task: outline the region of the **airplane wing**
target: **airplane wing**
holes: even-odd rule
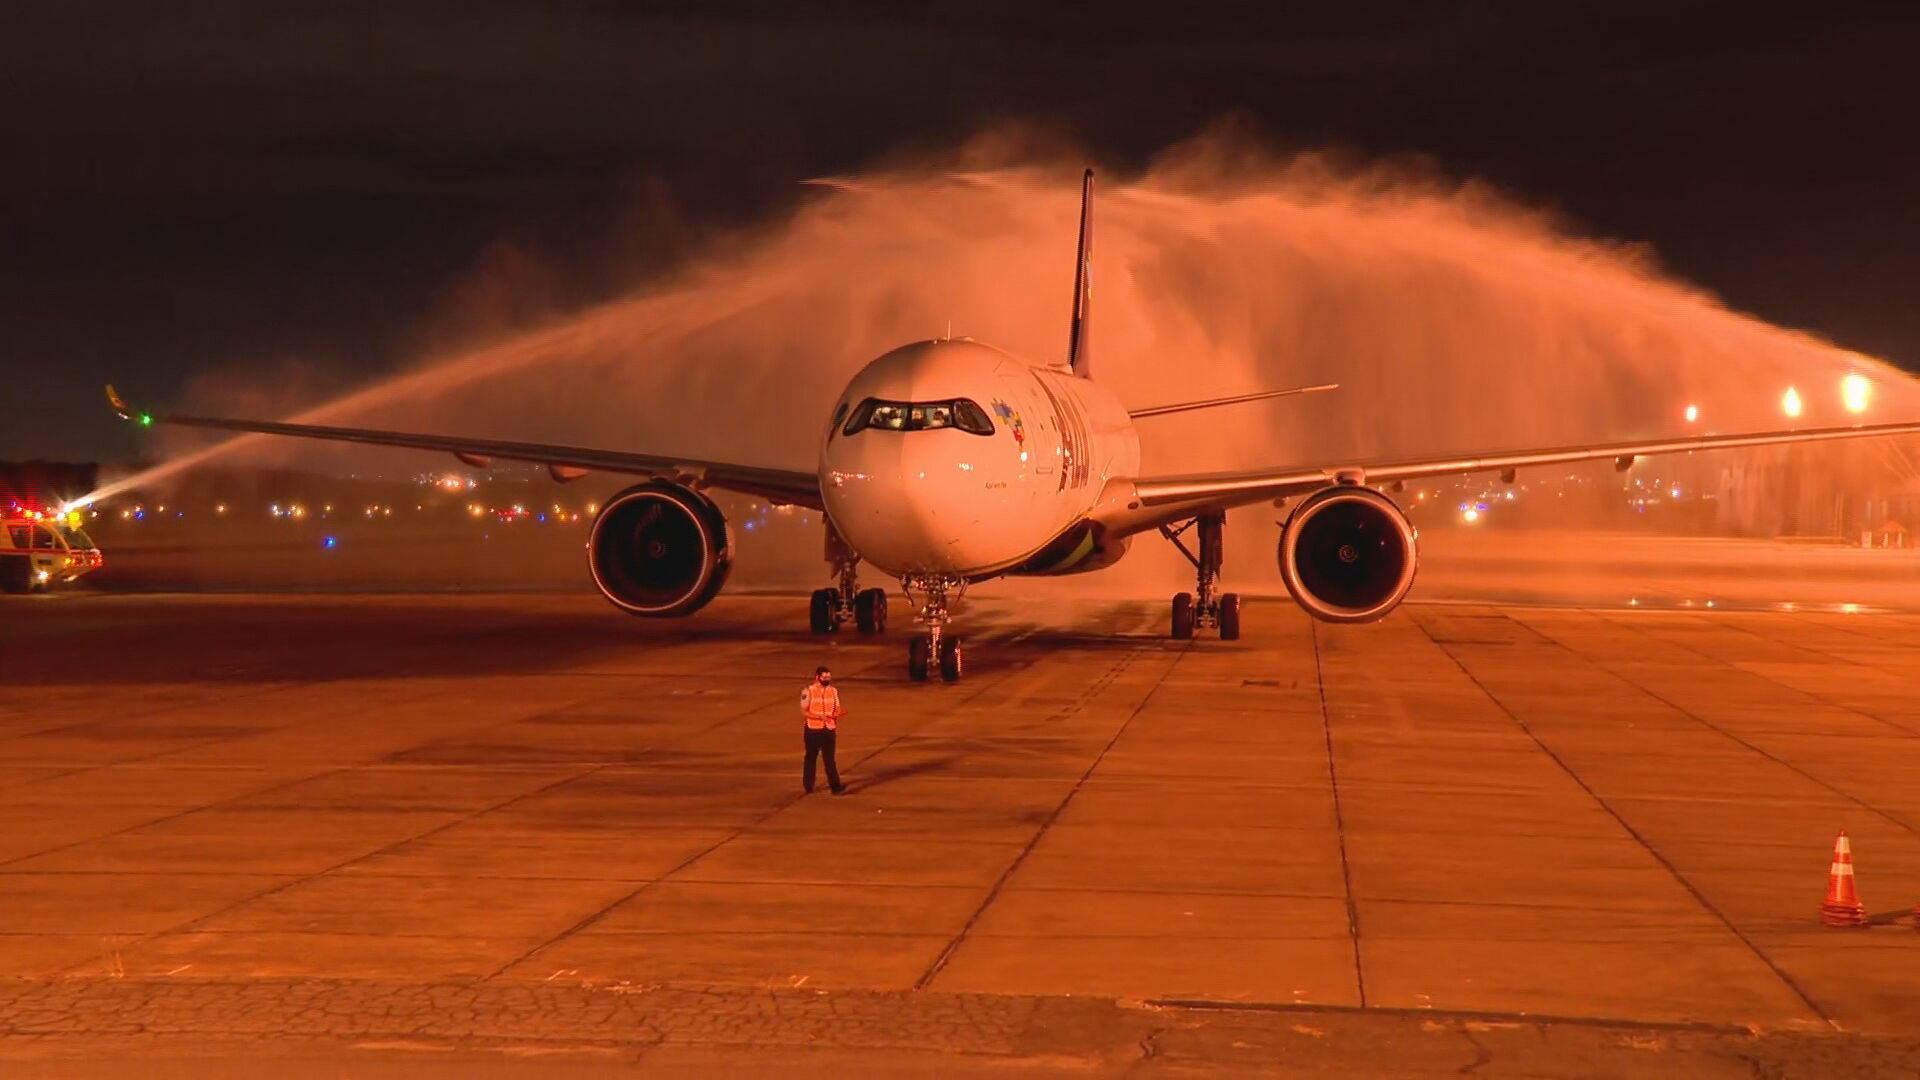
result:
[[[1340,384],[1329,383],[1258,392],[1233,396],[1193,401],[1129,410],[1129,418],[1138,419],[1283,397],[1336,390]]]
[[[1920,422],[1785,430],[1606,443],[1543,449],[1495,451],[1448,457],[1363,461],[1327,466],[1292,466],[1241,472],[1143,478],[1134,483],[1134,498],[1112,513],[1110,526],[1123,534],[1152,528],[1195,514],[1307,493],[1336,482],[1347,482],[1377,486],[1407,480],[1610,459],[1623,471],[1641,456],[1920,433]]]
[[[678,457],[521,442],[266,421],[163,415],[133,409],[109,386],[106,394],[119,416],[145,425],[160,424],[319,439],[445,452],[476,468],[486,468],[494,459],[544,465],[557,482],[577,479],[590,471],[674,479],[700,487],[715,487],[815,509],[823,508],[816,473],[705,461]]]

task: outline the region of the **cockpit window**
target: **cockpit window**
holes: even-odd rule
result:
[[[954,425],[969,433],[986,436],[994,433],[994,426],[986,411],[969,399],[959,399],[954,402]]]
[[[897,431],[911,431],[954,428],[973,434],[986,436],[994,433],[994,426],[984,409],[968,399],[927,402],[909,402],[887,401],[868,398],[854,408],[843,429],[843,434],[850,435],[867,428]]]

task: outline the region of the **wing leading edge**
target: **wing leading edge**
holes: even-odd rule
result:
[[[1623,469],[1637,457],[1686,452],[1827,441],[1920,433],[1920,421],[1884,424],[1787,430],[1594,444],[1544,449],[1495,451],[1443,458],[1361,461],[1335,466],[1295,466],[1253,471],[1144,478],[1134,484],[1134,497],[1113,513],[1111,526],[1124,533],[1150,528],[1192,513],[1226,509],[1270,499],[1304,494],[1336,482],[1376,485],[1415,479],[1610,459]]]
[[[155,423],[220,430],[348,442],[450,453],[475,467],[485,467],[495,459],[546,466],[556,480],[571,480],[592,471],[675,479],[701,487],[710,486],[817,509],[823,506],[815,473],[608,450],[391,431],[265,421],[164,415],[134,410],[109,386],[106,393],[117,414],[147,426]]]
[[[1291,396],[1330,391],[1338,389],[1338,383],[1327,383],[1251,393],[1211,399],[1200,400],[1129,410],[1129,418],[1138,419]]]

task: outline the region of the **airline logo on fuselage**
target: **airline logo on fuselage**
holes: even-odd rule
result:
[[[1025,438],[1025,429],[1018,411],[1005,401],[996,398],[991,401],[992,411],[1008,425],[1018,447],[1024,450]]]

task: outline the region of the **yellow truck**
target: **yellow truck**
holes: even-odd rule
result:
[[[0,517],[0,593],[27,593],[74,581],[103,564],[102,554],[87,533],[75,523],[69,523],[52,514],[29,511],[10,513]]]

